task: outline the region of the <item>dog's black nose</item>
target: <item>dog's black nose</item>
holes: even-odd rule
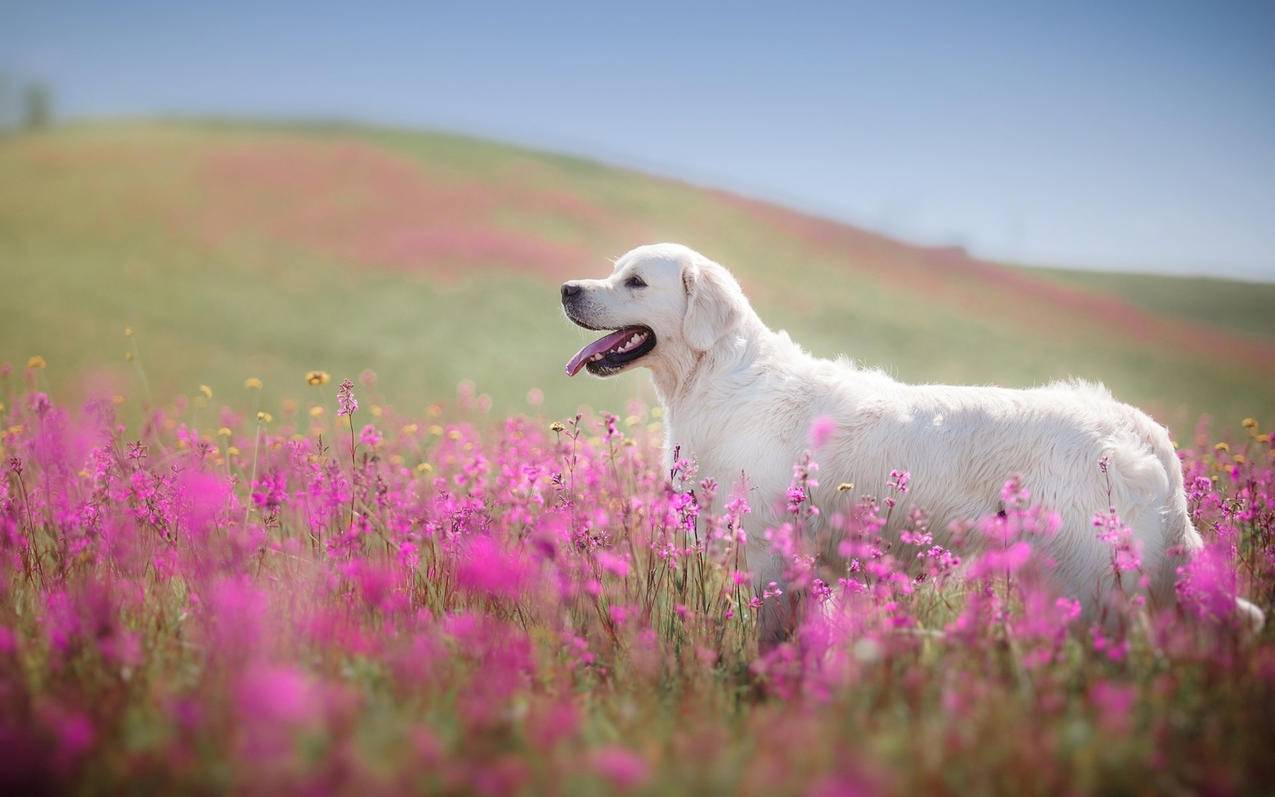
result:
[[[562,300],[566,301],[579,294],[582,290],[581,286],[570,283],[564,283],[561,287],[561,292]]]

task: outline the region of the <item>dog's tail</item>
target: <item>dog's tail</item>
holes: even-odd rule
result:
[[[1181,555],[1168,557],[1163,568],[1163,585],[1175,593],[1178,565],[1185,565],[1204,548],[1203,538],[1191,521],[1185,493],[1182,466],[1167,430],[1146,416],[1142,416],[1145,420],[1144,434],[1148,437],[1153,451],[1166,473],[1169,490],[1164,518],[1165,530],[1169,535],[1169,543],[1181,551]],[[1265,615],[1261,608],[1249,601],[1237,596],[1235,600],[1235,618],[1248,635],[1255,637],[1265,626]]]

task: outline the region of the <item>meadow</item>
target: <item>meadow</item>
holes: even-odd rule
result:
[[[88,391],[132,384],[125,325],[146,341],[155,397],[190,394],[202,383],[225,393],[253,374],[265,381],[265,405],[298,398],[296,375],[317,367],[344,374],[376,369],[390,397],[417,410],[453,395],[460,381],[470,380],[504,412],[523,411],[529,388],[542,390],[548,417],[571,416],[580,405],[613,410],[630,397],[652,398],[644,379],[565,381],[560,366],[586,337],[561,319],[556,286],[565,279],[606,274],[610,259],[641,242],[672,240],[689,244],[732,268],[764,320],[822,356],[846,355],[910,381],[985,383],[1025,386],[1072,376],[1103,381],[1122,399],[1143,407],[1184,436],[1203,413],[1229,424],[1251,415],[1269,421],[1275,388],[1275,286],[1138,276],[1114,286],[1101,274],[1028,270],[978,261],[957,251],[924,249],[779,207],[589,162],[454,136],[357,128],[124,122],[93,124],[0,140],[0,357],[19,364],[36,352],[49,359],[51,389],[79,399]],[[122,412],[138,421],[135,403]]]
[[[200,122],[95,124],[0,140],[0,785],[7,793],[490,794],[1267,793],[1275,784],[1275,624],[1254,635],[1230,611],[1237,593],[1270,611],[1275,604],[1275,460],[1269,432],[1275,383],[1274,287],[1018,268],[897,242],[795,211],[598,164],[452,136],[380,130]],[[684,240],[732,266],[762,316],[823,355],[844,353],[910,380],[1026,384],[1072,375],[1101,379],[1174,429],[1205,551],[1179,573],[1177,606],[1154,608],[1118,585],[1139,579],[1139,554],[1120,518],[1094,506],[1094,533],[1110,544],[1116,614],[1090,626],[1070,596],[1054,594],[1037,543],[1057,530],[1054,515],[1012,479],[1003,486],[1005,514],[972,520],[948,540],[910,500],[908,473],[853,487],[846,509],[827,517],[836,539],[809,540],[812,481],[842,482],[819,464],[819,432],[794,470],[783,527],[767,530],[804,598],[807,617],[788,644],[760,653],[752,637],[758,608],[794,595],[751,590],[741,524],[757,495],[697,477],[693,461],[662,468],[662,416],[643,378],[566,381],[560,366],[582,339],[555,308],[559,280],[604,272],[607,257],[654,239]],[[899,539],[879,534],[887,517],[908,518]]]

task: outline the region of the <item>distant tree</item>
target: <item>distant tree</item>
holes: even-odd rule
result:
[[[45,128],[50,125],[52,116],[52,101],[50,91],[45,84],[39,82],[28,84],[23,93],[22,100],[22,128],[29,130],[36,130]]]

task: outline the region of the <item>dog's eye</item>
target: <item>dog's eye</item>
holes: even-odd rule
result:
[[[646,284],[639,275],[633,275],[628,278],[625,283],[626,287],[633,288],[639,288],[646,287]]]

